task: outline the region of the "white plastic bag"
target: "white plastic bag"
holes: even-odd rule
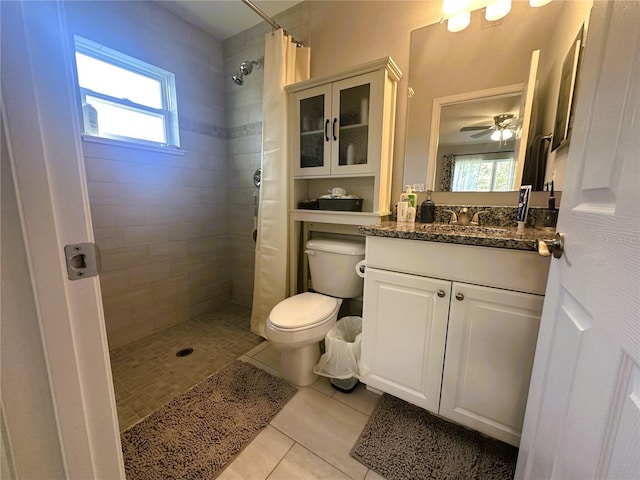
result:
[[[332,378],[343,379],[354,377],[359,378],[365,374],[360,359],[362,318],[357,316],[346,316],[339,320],[336,324],[325,336],[325,347],[326,353],[323,354],[318,362],[313,368],[313,372],[319,375]]]

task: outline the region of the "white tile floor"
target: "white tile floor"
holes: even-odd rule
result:
[[[346,394],[333,388],[328,379],[322,377],[309,387],[300,387],[296,394],[270,423],[218,477],[222,480],[248,480],[335,479],[374,480],[383,478],[351,457],[349,453],[381,397],[369,391],[361,383],[353,392]],[[239,359],[245,361],[276,375],[280,356],[268,342],[264,342]]]

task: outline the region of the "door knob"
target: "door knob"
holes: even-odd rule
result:
[[[562,256],[564,249],[564,235],[561,233],[557,233],[553,239],[538,239],[538,253],[542,256],[549,256],[553,255],[554,258],[559,258]]]
[[[437,295],[441,298],[445,297],[446,294],[444,290],[438,290]]]
[[[457,294],[455,296],[456,300],[460,301],[464,300],[464,295],[461,293],[456,293]]]

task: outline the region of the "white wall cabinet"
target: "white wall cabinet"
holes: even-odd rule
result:
[[[291,156],[294,163],[294,176],[299,177],[323,175],[347,175],[365,173],[375,173],[376,165],[381,157],[381,145],[383,101],[383,77],[374,72],[346,79],[292,94],[290,100],[292,133]]]
[[[314,198],[326,194],[328,188],[340,187],[363,199],[362,213],[389,214],[397,85],[401,74],[391,58],[386,57],[335,75],[307,80],[286,87],[289,97],[289,154],[291,169],[291,195],[290,208],[295,211],[300,201]],[[297,216],[302,220],[305,212],[299,211]],[[356,220],[354,224],[363,224]]]
[[[367,237],[367,266],[365,280],[363,316],[362,361],[369,370],[362,381],[370,386],[396,396],[451,420],[516,446],[519,442],[545,287],[549,260],[531,252],[376,237]],[[510,290],[515,285],[520,291]]]

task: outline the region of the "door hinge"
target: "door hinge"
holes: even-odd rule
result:
[[[64,246],[68,277],[71,280],[76,280],[88,277],[98,276],[101,266],[101,259],[99,247],[94,243],[79,243]]]

